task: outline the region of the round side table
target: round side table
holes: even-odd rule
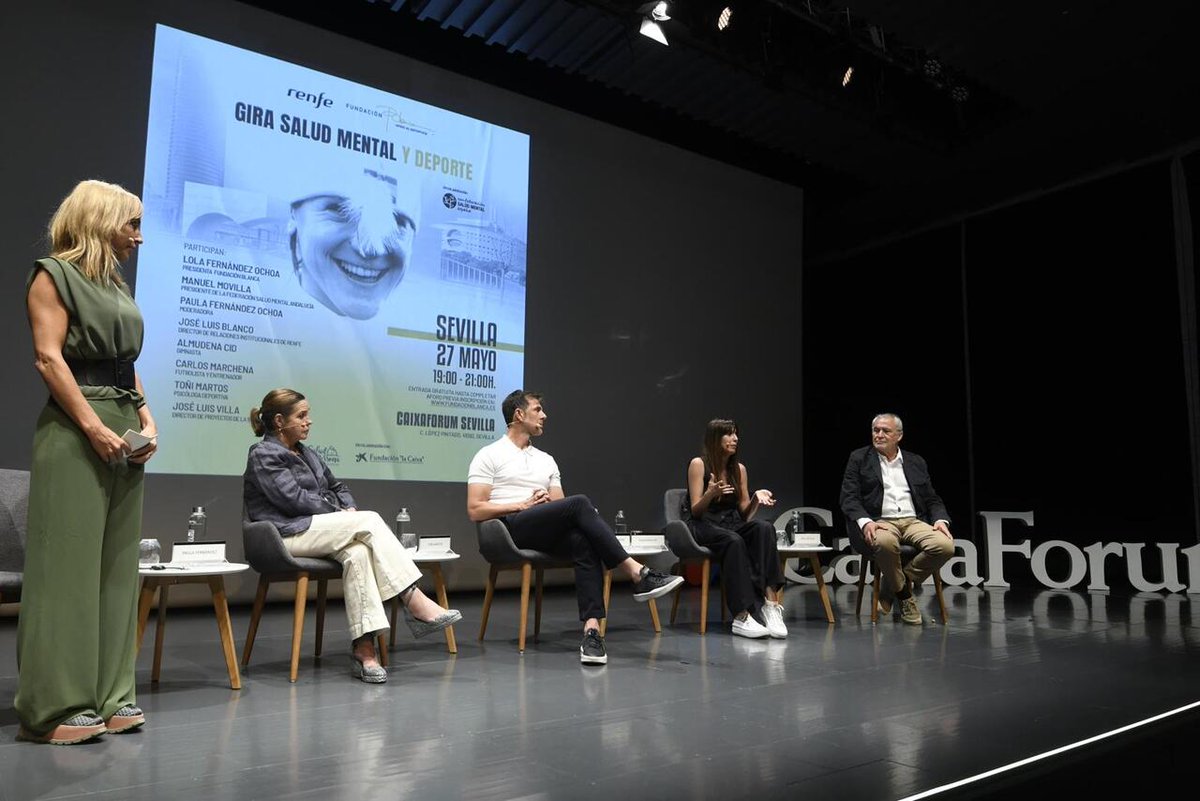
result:
[[[428,566],[433,577],[437,602],[444,608],[450,608],[441,564],[460,559],[461,555],[454,552],[430,552],[424,553],[414,549],[405,549],[409,555],[418,566]],[[399,595],[392,598],[390,639],[388,645],[389,650],[394,647],[397,639],[397,629],[401,611],[401,601]],[[448,653],[457,654],[457,648],[453,626],[447,626],[444,631]]]
[[[137,646],[140,650],[150,608],[157,592],[159,596],[158,600],[154,655],[151,677],[153,683],[159,682],[163,643],[165,634],[169,587],[178,584],[207,584],[210,589],[222,647],[232,689],[241,690],[241,681],[234,649],[232,630],[225,592],[224,576],[249,570],[249,564],[240,563],[206,564],[189,566],[164,563],[162,565],[138,567],[142,582],[138,605]]]

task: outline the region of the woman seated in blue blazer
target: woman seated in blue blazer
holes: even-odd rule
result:
[[[250,447],[244,479],[244,499],[249,520],[273,522],[282,536],[284,545],[293,556],[333,558],[343,565],[345,607],[352,638],[352,674],[366,683],[384,683],[388,673],[379,663],[373,636],[389,627],[383,602],[399,594],[405,606],[407,623],[416,638],[443,629],[462,619],[458,611],[441,608],[416,586],[422,574],[377,512],[360,511],[345,484],[337,480],[319,454],[303,445],[312,425],[309,404],[303,394],[281,387],[266,394],[260,407],[250,410],[251,428],[263,439]]]

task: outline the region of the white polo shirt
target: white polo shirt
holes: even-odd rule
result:
[[[523,449],[518,447],[505,435],[496,441],[480,449],[471,461],[468,473],[468,484],[491,484],[490,502],[503,504],[524,501],[537,489],[548,490],[552,487],[561,487],[561,477],[559,469],[553,457],[530,444]]]

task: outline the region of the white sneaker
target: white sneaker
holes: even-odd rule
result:
[[[751,615],[748,613],[744,619],[735,618],[732,625],[732,632],[734,635],[752,639],[757,639],[770,636],[770,632],[767,627],[761,624]]]
[[[767,600],[764,603],[763,610],[763,614],[770,637],[778,639],[785,639],[788,635],[788,631],[783,619],[783,613],[784,609],[781,604]]]

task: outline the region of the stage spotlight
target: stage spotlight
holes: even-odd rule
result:
[[[970,98],[970,93],[967,87],[959,85],[955,85],[950,91],[951,98],[956,102],[961,103],[965,102]]]
[[[670,19],[668,3],[662,0],[658,2],[650,2],[639,7],[638,11],[643,17],[639,30],[641,34],[663,45],[669,45],[660,23]]]
[[[933,58],[925,60],[923,67],[923,71],[926,77],[930,79],[935,79],[942,73],[942,66],[939,61]]]
[[[663,45],[669,45],[661,26],[654,19],[647,17],[642,20],[639,31],[643,35]]]
[[[851,81],[853,77],[854,71],[854,66],[849,66],[846,70],[842,78],[841,83],[842,87],[846,87]]]
[[[717,27],[719,31],[724,31],[730,25],[733,11],[728,5],[721,10],[717,20]]]

